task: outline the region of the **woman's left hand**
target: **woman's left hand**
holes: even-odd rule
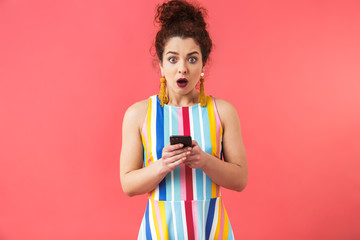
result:
[[[191,154],[187,156],[185,161],[184,162],[188,167],[193,168],[201,168],[205,165],[206,161],[205,154],[207,153],[203,152],[203,151],[195,140],[192,140],[192,148],[190,153]]]

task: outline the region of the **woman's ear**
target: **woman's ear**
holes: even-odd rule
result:
[[[163,63],[159,62],[160,72],[161,70],[161,74],[162,78],[164,75],[163,66],[162,68],[162,64]]]

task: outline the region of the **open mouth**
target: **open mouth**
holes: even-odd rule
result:
[[[185,78],[181,78],[177,80],[177,83],[178,87],[183,88],[187,86],[188,82],[189,81]]]

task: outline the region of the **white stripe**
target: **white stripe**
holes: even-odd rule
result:
[[[153,97],[152,95],[152,100],[151,119],[151,133],[152,147],[152,151],[154,162],[158,160],[157,158],[156,143],[157,145],[156,138],[156,123],[157,105],[157,96],[155,95]],[[155,189],[155,194],[154,199],[157,200],[159,199],[159,185],[157,185],[157,186]]]
[[[172,218],[174,221],[174,225],[173,223],[174,227],[174,230],[175,240],[177,240],[177,229],[176,218],[174,206],[174,201],[171,201],[172,213]]]
[[[144,221],[143,230],[143,239],[146,235],[146,226],[145,228],[146,225],[146,221]]]
[[[156,233],[155,227],[153,219],[152,203],[149,199],[149,216],[150,230],[152,238],[155,239],[157,238]]]
[[[204,134],[202,115],[202,112],[200,107],[198,108],[199,110],[199,117],[201,137],[202,145],[201,147],[203,151],[205,151],[205,147]]]
[[[187,227],[186,223],[185,210],[184,201],[181,201],[181,206],[182,216],[183,222],[184,236],[186,240],[188,239]]]
[[[215,210],[213,220],[211,231],[209,237],[209,239],[214,239],[215,231],[216,231],[217,223],[219,219],[218,215],[219,205],[219,198],[216,198]]]
[[[192,107],[189,107],[189,113],[190,129],[190,133],[193,140],[194,138],[194,131],[193,120]]]
[[[206,235],[205,234],[205,227],[206,223],[205,220],[205,216],[206,212],[205,211],[206,202],[204,199],[203,204],[203,215],[202,213],[203,217],[203,223],[202,221],[203,226],[202,224],[203,232],[203,237],[204,239]]]
[[[169,116],[169,129],[170,131],[169,132],[171,137],[172,133],[172,115],[171,110],[172,112],[171,108],[172,109],[171,107],[168,108]]]
[[[139,233],[137,239],[138,240],[140,240],[144,238],[143,235],[144,237],[144,226],[145,220],[144,222],[145,218],[145,215],[144,217],[141,224]]]
[[[197,194],[196,179],[196,168],[192,168],[192,178],[193,182],[192,180],[193,184],[193,199],[196,200],[197,200]]]
[[[171,109],[173,108],[169,107],[168,109],[169,115],[169,134],[171,137],[172,133],[172,116]],[[170,200],[174,201],[175,200],[174,197],[174,171],[171,171],[171,183],[172,199]]]
[[[145,227],[146,220],[144,216],[144,220],[145,220],[143,225],[142,223],[142,238],[143,240],[144,236],[146,236]]]

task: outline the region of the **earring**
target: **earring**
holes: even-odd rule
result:
[[[165,104],[168,103],[168,97],[166,91],[166,87],[165,85],[166,81],[165,77],[162,77],[160,80],[161,83],[160,92],[158,96],[160,101],[161,101],[161,106],[163,107],[165,102]]]
[[[201,73],[200,86],[200,91],[198,100],[200,104],[201,107],[205,107],[206,103],[206,99],[204,89],[204,81],[205,81],[204,77],[204,73]]]

